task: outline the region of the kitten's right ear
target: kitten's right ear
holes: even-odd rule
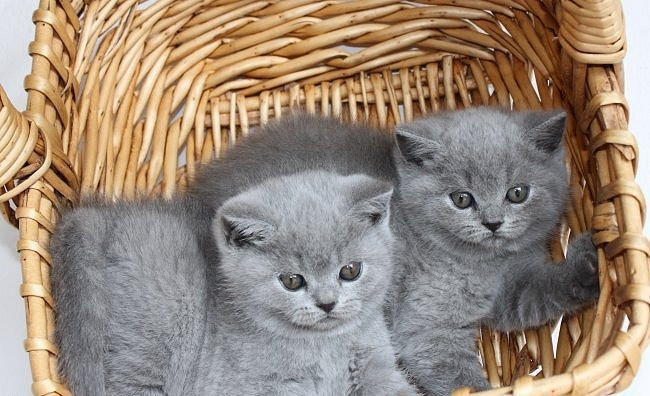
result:
[[[429,159],[433,159],[434,155],[432,142],[413,133],[401,127],[398,127],[395,133],[397,145],[402,156],[409,162],[419,166],[423,164],[424,160]]]
[[[530,126],[525,134],[528,138],[538,149],[548,153],[553,153],[561,147],[564,133],[567,115],[565,111],[561,110],[537,112],[527,112],[527,120]]]
[[[372,226],[383,222],[389,218],[390,210],[390,203],[393,192],[392,188],[387,191],[357,203],[354,207],[353,210],[357,217],[358,218]]]
[[[220,238],[229,245],[236,247],[241,247],[254,245],[258,246],[264,244],[268,239],[274,230],[274,226],[262,220],[232,216],[225,214],[220,214],[214,219],[213,232],[216,238]]]

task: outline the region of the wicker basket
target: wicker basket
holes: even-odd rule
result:
[[[42,0],[34,13],[35,39],[28,48],[34,64],[24,83],[28,94],[27,111],[17,112],[0,89],[0,198],[6,219],[18,226],[23,282],[19,289],[26,302],[27,332],[25,347],[30,359],[34,395],[69,394],[57,373],[57,348],[54,344],[55,306],[50,290],[48,241],[62,204],[74,203],[80,192],[96,191],[111,197],[170,194],[186,185],[199,164],[219,154],[252,127],[297,107],[386,127],[438,110],[489,104],[518,109],[563,107],[570,113],[566,143],[573,197],[566,225],[576,232],[594,228],[600,258],[601,297],[596,308],[561,321],[558,340],[553,340],[549,326],[519,334],[495,334],[484,328],[479,346],[490,382],[497,388],[485,395],[607,394],[627,387],[637,369],[648,335],[650,311],[649,245],[641,230],[646,203],[634,179],[639,148],[628,130],[621,62],[626,49],[621,4],[616,0],[430,0],[426,1],[188,0],[147,2],[140,0]],[[560,242],[567,242],[561,233],[554,252],[561,255]]]

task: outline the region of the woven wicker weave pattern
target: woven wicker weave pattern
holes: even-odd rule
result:
[[[28,50],[33,59],[32,72],[24,79],[28,97],[27,111],[18,112],[0,90],[0,182],[4,216],[18,227],[23,283],[19,289],[26,302],[27,334],[25,348],[29,354],[36,395],[69,394],[57,373],[57,349],[54,344],[55,304],[50,293],[48,242],[62,204],[75,202],[80,193],[98,192],[109,197],[133,198],[139,195],[169,195],[185,187],[199,165],[224,151],[251,128],[299,107],[315,113],[336,115],[350,122],[367,122],[389,131],[394,125],[434,111],[487,104],[517,109],[544,109],[563,107],[570,113],[567,137],[567,162],[573,194],[566,225],[555,241],[552,254],[560,256],[568,234],[594,229],[600,257],[601,297],[596,308],[561,321],[558,341],[554,344],[549,326],[519,334],[496,334],[484,328],[479,346],[489,380],[496,388],[485,395],[595,394],[625,389],[636,372],[649,330],[650,284],[648,265],[650,246],[641,231],[646,202],[634,179],[639,148],[628,129],[621,62],[626,48],[621,4],[616,0],[510,0],[346,1],[160,0],[153,2],[133,0],[41,0],[33,18],[37,33]],[[527,375],[541,366],[535,380]]]

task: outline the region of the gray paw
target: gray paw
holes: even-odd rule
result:
[[[577,238],[569,245],[567,256],[567,263],[573,270],[573,278],[574,284],[572,290],[574,296],[582,303],[590,302],[597,299],[599,292],[598,265],[598,257],[596,248],[592,241],[592,233],[584,233]]]

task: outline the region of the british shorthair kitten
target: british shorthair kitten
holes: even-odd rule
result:
[[[52,241],[54,291],[58,309],[57,336],[60,347],[61,372],[77,395],[190,395],[194,394],[247,395],[416,395],[397,365],[382,311],[386,291],[393,280],[392,249],[395,242],[389,227],[391,186],[363,175],[341,176],[321,171],[271,179],[230,199],[215,213],[187,198],[112,204],[96,202],[74,210],[62,218]]]
[[[481,324],[506,332],[539,326],[593,302],[598,296],[597,256],[590,234],[579,235],[569,247],[564,263],[552,263],[548,253],[550,239],[561,220],[567,204],[568,188],[562,141],[565,122],[564,112],[513,112],[484,108],[447,112],[397,127],[397,149],[394,156],[398,175],[392,205],[394,213],[393,231],[404,243],[398,254],[403,270],[399,289],[390,305],[393,339],[401,363],[426,394],[445,395],[462,385],[484,390],[489,387],[477,358],[475,342]]]
[[[226,201],[217,212],[212,228],[221,258],[218,270],[209,273],[208,321],[206,344],[213,348],[203,348],[199,377],[208,379],[196,393],[203,394],[289,395],[415,395],[414,391],[398,368],[382,312],[386,292],[394,280],[392,254],[394,241],[389,224],[389,203],[392,192],[391,186],[363,175],[337,176],[322,172],[309,172],[272,179]]]

